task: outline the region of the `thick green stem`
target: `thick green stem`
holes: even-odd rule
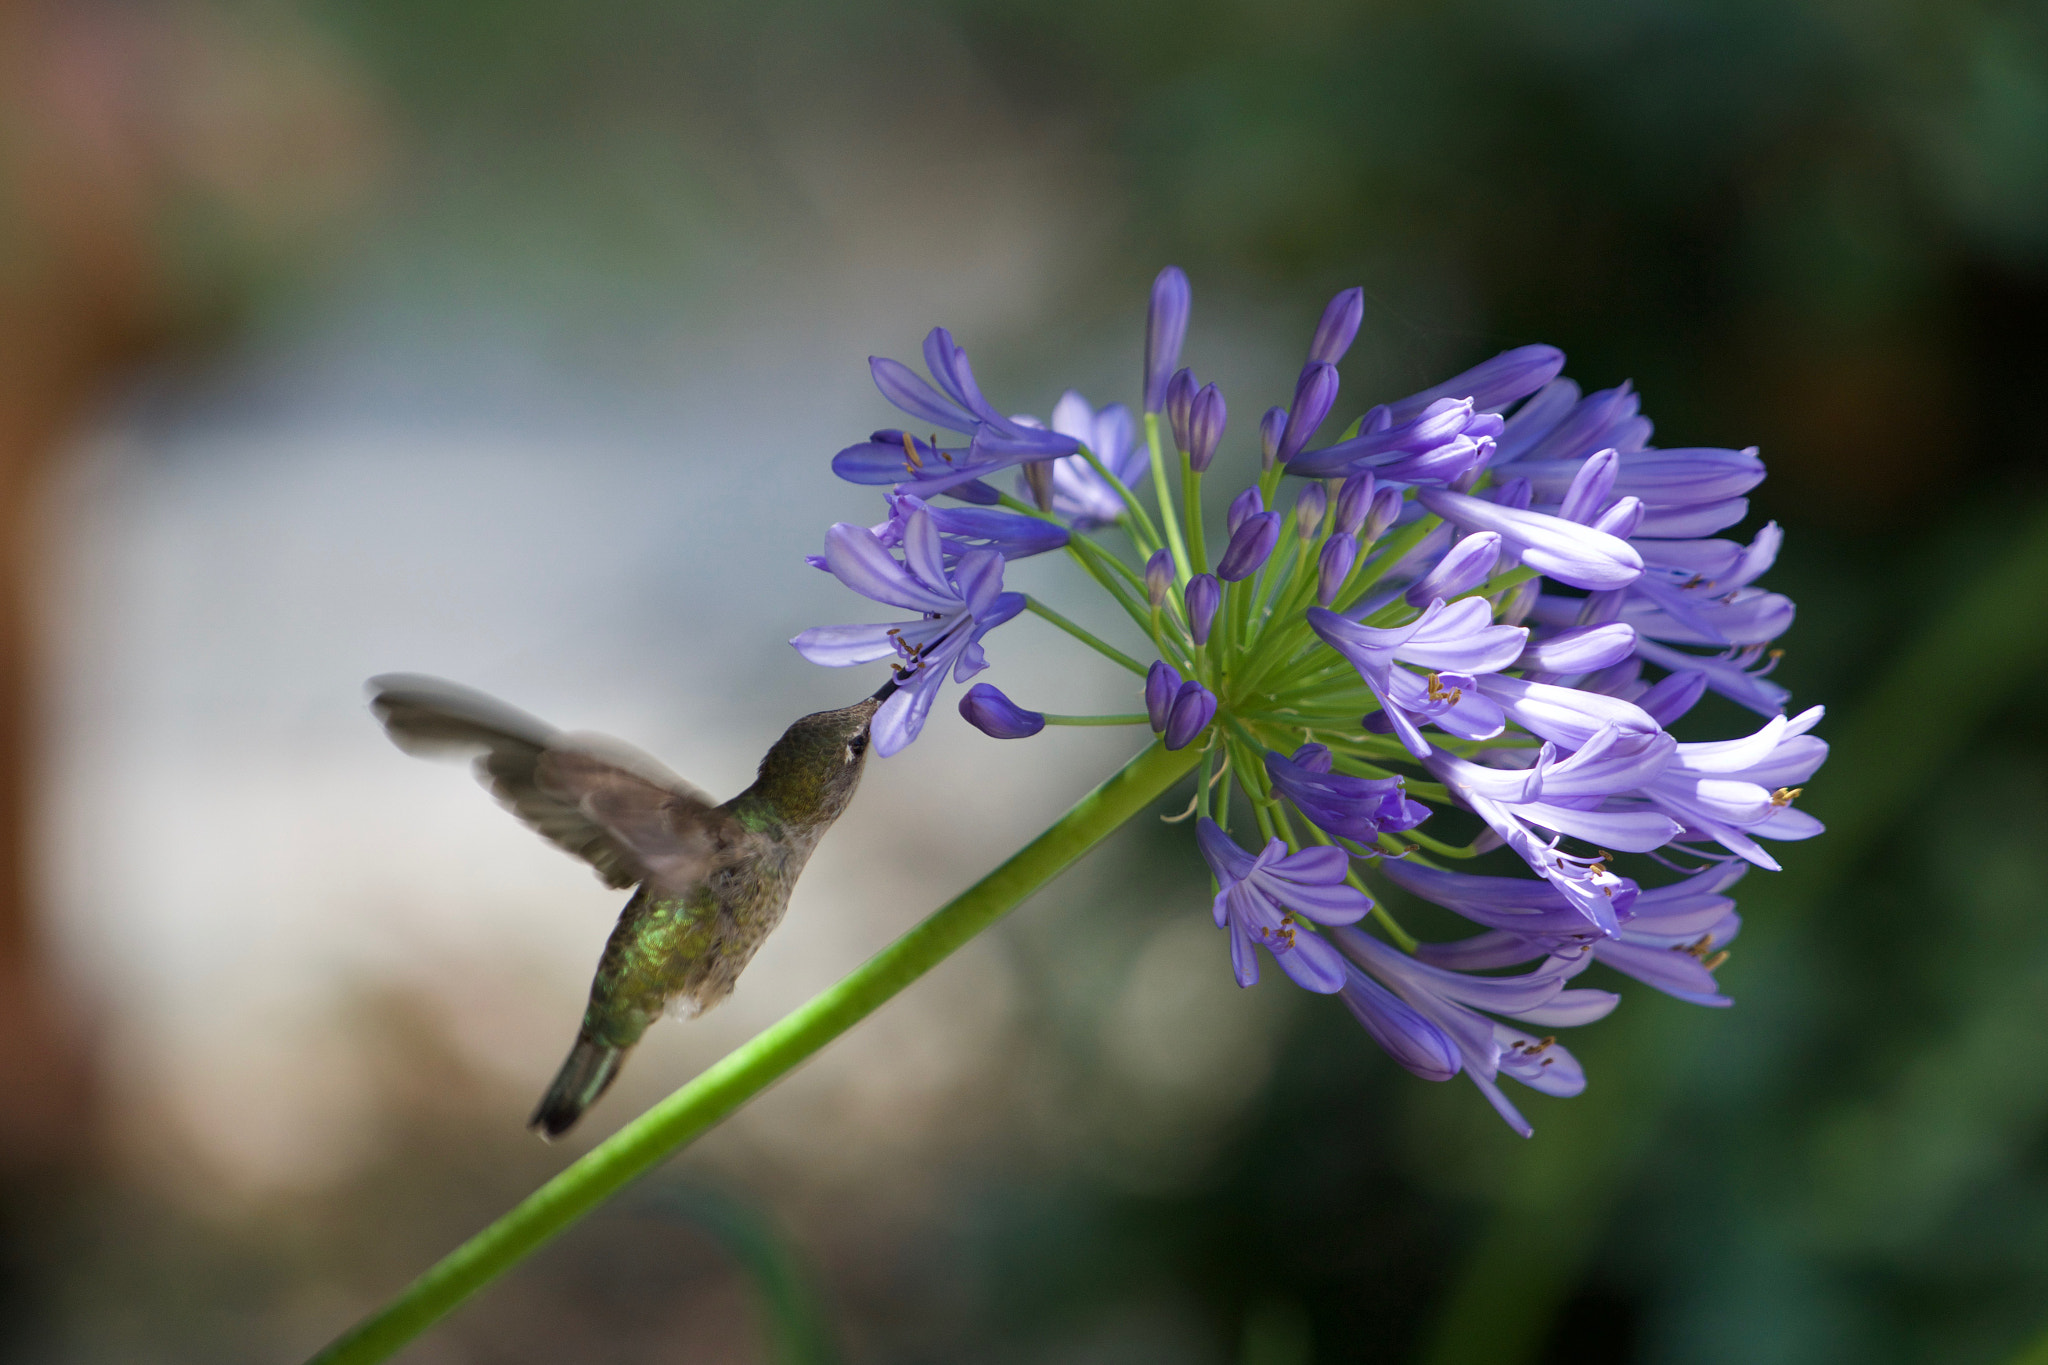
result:
[[[367,1365],[387,1358],[492,1280],[785,1075],[1014,908],[1121,825],[1144,810],[1193,767],[1200,754],[1191,748],[1171,752],[1155,742],[999,867],[838,982],[721,1060],[564,1170],[522,1203],[444,1258],[378,1311],[314,1358],[314,1365]]]

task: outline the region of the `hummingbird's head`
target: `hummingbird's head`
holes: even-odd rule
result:
[[[852,799],[865,766],[872,719],[894,687],[893,682],[877,694],[848,707],[805,716],[793,723],[762,760],[756,786],[792,824],[827,826],[837,819]]]

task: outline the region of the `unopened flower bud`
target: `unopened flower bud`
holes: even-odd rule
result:
[[[1328,746],[1318,743],[1307,743],[1298,748],[1291,757],[1291,761],[1306,772],[1317,775],[1326,775],[1332,772],[1334,764],[1333,756]]]
[[[1403,501],[1402,491],[1394,488],[1382,488],[1375,494],[1359,536],[1361,546],[1370,546],[1393,525],[1399,517]]]
[[[1641,499],[1631,496],[1622,498],[1592,523],[1593,528],[1624,540],[1633,535],[1642,522],[1646,509]]]
[[[1234,498],[1227,508],[1226,525],[1227,533],[1234,535],[1241,524],[1248,518],[1266,510],[1259,489],[1255,486],[1247,488]]]
[[[1192,469],[1197,472],[1205,471],[1212,461],[1222,438],[1227,421],[1227,407],[1218,387],[1212,383],[1203,387],[1194,397],[1189,413],[1187,451]]]
[[[1310,362],[1301,374],[1275,454],[1276,461],[1285,464],[1302,450],[1327,418],[1337,397],[1339,384],[1336,368],[1328,363]]]
[[[960,700],[959,709],[963,718],[987,735],[999,739],[1017,739],[1036,735],[1046,726],[1043,714],[1019,707],[998,689],[989,684],[979,683],[970,688]]]
[[[1318,602],[1326,608],[1335,602],[1355,563],[1358,551],[1356,539],[1349,533],[1341,530],[1332,534],[1323,547],[1318,559]]]
[[[1150,603],[1155,609],[1164,607],[1175,578],[1174,565],[1169,551],[1162,549],[1153,554],[1148,560],[1145,569],[1145,579]]]
[[[1260,432],[1263,469],[1270,470],[1276,462],[1278,446],[1287,422],[1287,409],[1277,406],[1267,410],[1260,421]]]
[[[1145,412],[1158,413],[1163,406],[1168,380],[1178,364],[1191,310],[1191,291],[1186,274],[1177,266],[1168,266],[1159,273],[1153,284],[1146,330]]]
[[[1198,646],[1205,645],[1210,637],[1214,619],[1221,604],[1221,588],[1216,576],[1202,573],[1192,578],[1184,591],[1184,599],[1192,640]]]
[[[1565,494],[1558,514],[1567,520],[1585,524],[1592,523],[1609,501],[1619,470],[1619,455],[1614,449],[1604,449],[1589,457],[1575,475]]]
[[[1319,529],[1328,504],[1327,494],[1321,483],[1311,483],[1303,491],[1297,500],[1295,512],[1297,533],[1304,542],[1313,541]]]
[[[1498,533],[1482,532],[1467,536],[1453,544],[1436,566],[1406,590],[1404,598],[1412,606],[1425,607],[1434,599],[1441,598],[1448,601],[1470,591],[1489,577],[1500,558],[1502,539]]]
[[[1183,368],[1175,372],[1168,384],[1165,399],[1165,410],[1175,449],[1182,452],[1189,451],[1191,410],[1198,387],[1198,382],[1190,369]]]
[[[1145,687],[1146,706],[1151,725],[1155,732],[1164,732],[1173,701],[1182,684],[1182,679],[1176,670],[1162,660],[1155,661],[1148,672]]]
[[[1190,680],[1183,683],[1175,696],[1164,731],[1165,747],[1170,750],[1184,748],[1206,728],[1216,713],[1217,701],[1214,695],[1197,681]]]
[[[1362,322],[1364,304],[1362,287],[1353,287],[1339,293],[1330,300],[1320,320],[1309,348],[1308,360],[1335,365],[1339,362],[1353,343]]]
[[[1237,582],[1249,577],[1266,563],[1278,541],[1282,520],[1278,512],[1262,512],[1245,519],[1236,529],[1216,569],[1216,576],[1226,582]]]
[[[1336,502],[1336,529],[1358,536],[1373,501],[1375,492],[1375,479],[1373,473],[1367,472],[1347,477],[1341,485]]]
[[[1041,512],[1050,512],[1053,504],[1053,462],[1049,460],[1036,460],[1025,463],[1022,468],[1023,477],[1035,504]]]

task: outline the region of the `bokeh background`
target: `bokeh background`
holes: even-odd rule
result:
[[[829,478],[826,457],[885,417],[861,362],[952,326],[1004,407],[1045,411],[1063,387],[1134,397],[1146,284],[1170,260],[1195,280],[1190,361],[1247,416],[1284,397],[1309,328],[1334,289],[1366,287],[1367,328],[1344,368],[1347,412],[1534,339],[1563,345],[1588,388],[1634,379],[1665,444],[1760,444],[1773,471],[1753,505],[1791,533],[1772,583],[1802,604],[1780,673],[1838,749],[1804,803],[1834,830],[1742,886],[1749,927],[1722,977],[1738,1008],[1692,1012],[1644,989],[1575,1041],[1594,1079],[1583,1099],[1529,1105],[1539,1136],[1524,1144],[1461,1082],[1433,1087],[1399,1071],[1328,1001],[1231,985],[1186,828],[1143,822],[723,1129],[462,1310],[404,1357],[419,1362],[1818,1362],[2008,1362],[2048,1331],[2048,443],[2048,9],[1964,0],[1453,0],[1439,4],[520,0],[17,0],[0,11],[0,1347],[23,1362],[296,1360],[638,1109],[897,934],[1110,770],[1101,731],[995,746],[951,717],[871,774],[734,1001],[698,1024],[661,1027],[575,1142],[543,1148],[520,1125],[565,1045],[617,898],[495,810],[462,774],[398,756],[361,707],[361,678],[395,668],[454,675],[568,725],[625,734],[724,795],[789,717],[850,695],[782,642],[851,601],[801,562],[831,520],[872,520],[873,495]],[[1127,709],[1120,679],[1028,619],[991,642],[1001,685],[1050,710]],[[1078,579],[1034,562],[1032,590],[1088,607]]]

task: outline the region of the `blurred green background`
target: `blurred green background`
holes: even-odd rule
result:
[[[542,1149],[518,1125],[566,1037],[610,905],[461,784],[393,758],[358,709],[357,680],[384,667],[449,671],[563,720],[626,732],[716,789],[735,790],[779,718],[840,695],[779,643],[845,606],[795,562],[830,522],[872,513],[823,463],[883,417],[860,362],[952,325],[1000,405],[1043,412],[1069,383],[1101,401],[1134,395],[1145,286],[1171,260],[1195,281],[1191,363],[1223,381],[1241,430],[1285,389],[1322,301],[1362,283],[1367,327],[1344,370],[1347,413],[1521,342],[1553,341],[1588,388],[1634,379],[1663,444],[1760,444],[1773,472],[1752,507],[1790,532],[1771,584],[1801,604],[1780,674],[1837,749],[1804,803],[1834,829],[1744,883],[1729,1012],[1689,1011],[1642,988],[1581,1040],[1587,1096],[1529,1104],[1538,1137],[1520,1143],[1462,1083],[1432,1087],[1397,1070],[1337,1008],[1228,982],[1185,826],[1136,828],[752,1113],[471,1304],[404,1358],[423,1361],[1666,1362],[2005,1362],[2048,1331],[2048,619],[2048,328],[2048,7],[1965,3],[1073,3],[141,3],[27,0],[0,17],[0,447],[9,543],[0,615],[1,949],[0,1350],[30,1361],[276,1361],[303,1356],[582,1148]],[[1108,770],[1099,744],[989,746],[954,733],[884,766],[739,1000],[642,1059],[586,1142],[929,908]],[[1121,703],[1045,633],[989,646],[1013,694]]]

